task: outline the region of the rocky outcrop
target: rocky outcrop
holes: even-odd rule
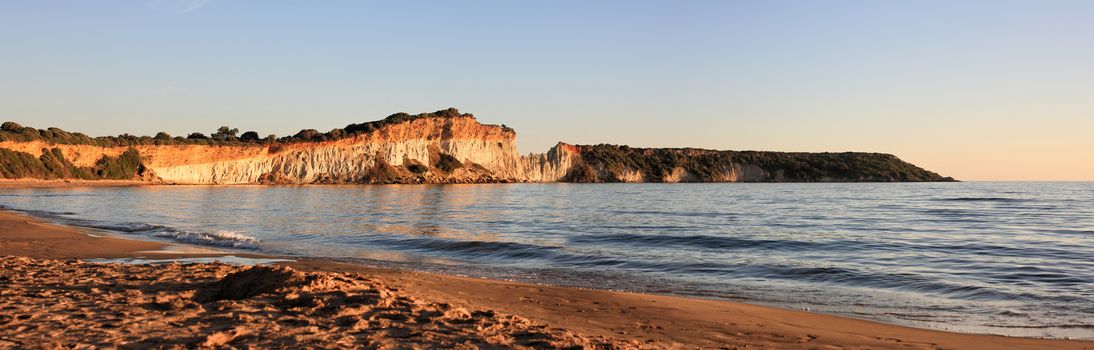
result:
[[[581,162],[580,153],[578,149],[574,146],[566,144],[560,142],[544,154],[529,154],[520,158],[521,168],[524,180],[532,182],[552,182],[565,181],[574,165]]]
[[[375,132],[329,142],[310,143],[306,142],[261,148],[252,153],[204,162],[180,161],[174,153],[188,153],[190,149],[206,148],[210,146],[187,146],[169,153],[155,148],[142,150],[142,154],[148,154],[148,165],[164,182],[197,184],[282,183],[420,183],[521,181],[523,177],[514,142],[516,134],[498,127],[479,124],[473,117],[420,119],[382,128]],[[435,166],[443,155],[455,158],[462,165],[458,168],[448,171]]]
[[[44,135],[64,135],[66,141],[78,135],[84,143],[107,142],[53,128],[41,131],[11,123],[5,124],[0,144],[12,156],[0,160],[4,168],[33,167],[32,171],[4,171],[5,177],[64,177],[74,173],[93,180],[99,173],[171,184],[256,184],[363,183],[469,183],[492,182],[728,182],[787,181],[943,181],[948,179],[904,162],[891,155],[868,153],[793,153],[716,151],[692,149],[645,149],[607,145],[581,146],[559,143],[544,154],[519,155],[515,145],[516,132],[507,127],[481,124],[472,116],[452,109],[413,116],[400,113],[381,121],[352,125],[327,133],[305,130],[293,137],[274,140],[243,142],[200,142],[179,138],[135,138],[129,146],[106,146],[59,143]],[[111,160],[135,153],[139,154],[140,165],[112,166]],[[23,165],[40,158],[41,165]],[[49,171],[60,166],[65,171]]]

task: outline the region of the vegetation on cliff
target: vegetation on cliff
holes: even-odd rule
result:
[[[130,149],[116,157],[104,156],[97,161],[95,167],[76,167],[69,161],[65,159],[60,149],[56,148],[42,150],[42,154],[38,158],[28,153],[0,148],[0,177],[12,179],[24,178],[47,179],[74,179],[95,180],[104,179],[123,180],[134,179],[143,174],[144,170],[139,153],[134,149]]]
[[[463,167],[463,164],[456,158],[448,154],[442,153],[438,153],[438,159],[434,166],[439,169],[447,173],[449,173],[459,168]]]
[[[320,132],[314,129],[304,129],[294,135],[278,138],[274,134],[261,139],[256,131],[247,131],[239,135],[239,129],[223,126],[208,135],[198,132],[192,133],[185,137],[177,136],[173,137],[165,132],[160,132],[153,136],[136,136],[128,134],[109,136],[91,137],[79,132],[69,132],[58,128],[36,129],[32,127],[26,127],[14,122],[4,122],[0,127],[0,142],[7,141],[23,142],[40,141],[55,144],[69,144],[90,145],[106,147],[131,147],[141,145],[213,145],[248,146],[281,143],[335,141],[357,135],[374,132],[386,126],[398,124],[426,118],[443,118],[474,117],[470,114],[461,114],[455,107],[434,112],[412,115],[400,112],[389,116],[381,120],[357,124],[350,124],[343,128],[337,128],[327,132]],[[512,132],[512,129],[502,125],[503,130]]]
[[[232,135],[217,132],[211,133],[212,137],[196,132],[186,137],[173,137],[165,132],[159,132],[154,137],[123,134],[116,136],[109,136],[91,137],[83,133],[66,131],[59,128],[36,129],[32,127],[26,127],[14,122],[4,122],[0,127],[0,141],[25,142],[41,141],[52,144],[87,145],[106,147],[130,147],[142,145],[235,145],[239,146],[256,145],[257,141],[245,141]],[[222,127],[220,129],[236,130]]]
[[[731,165],[755,165],[767,173],[762,181],[785,182],[851,181],[874,182],[921,181],[953,181],[953,179],[941,176],[901,160],[891,154],[849,152],[837,153],[799,153],[752,151],[718,151],[686,148],[682,149],[667,148],[655,149],[602,144],[587,146],[578,146],[582,160],[588,166],[575,166],[564,180],[575,182],[622,182],[621,174],[638,171],[643,175],[643,181],[661,182],[668,178],[678,169],[682,169],[695,178],[687,181],[704,182],[720,181],[716,175],[725,173]]]
[[[906,162],[891,154],[854,152],[831,153],[827,152],[820,153],[743,151],[734,153],[734,162],[756,165],[773,175],[772,181],[855,181],[878,182],[914,182],[937,181],[956,181],[952,178],[943,176]]]
[[[587,163],[580,163],[574,165],[567,173],[562,180],[564,182],[587,183],[605,182],[600,179],[600,177],[595,170]],[[612,178],[613,181],[607,181],[610,182],[619,182],[619,178]]]
[[[704,182],[737,181],[794,182],[849,181],[889,182],[896,181],[953,181],[903,161],[892,155],[876,153],[800,153],[745,151],[719,151],[685,148],[650,149],[602,144],[586,146],[562,145],[549,160],[545,157],[532,167],[519,168],[528,164],[504,161],[487,168],[466,158],[458,158],[441,150],[441,143],[426,144],[429,159],[410,159],[404,155],[402,163],[390,164],[384,160],[387,154],[376,153],[377,164],[365,173],[340,167],[317,174],[272,172],[254,177],[237,171],[231,183],[257,182],[262,183],[428,183],[528,181],[611,182]],[[300,161],[292,155],[279,155],[282,151],[307,152],[308,147],[283,147],[292,143],[331,141],[372,133],[384,133],[389,126],[430,118],[445,119],[474,117],[451,108],[431,113],[416,114],[396,113],[382,120],[350,125],[327,132],[305,129],[292,136],[260,138],[258,133],[224,126],[209,134],[193,133],[186,137],[177,137],[161,132],[152,137],[126,135],[92,138],[80,133],[72,133],[56,128],[36,129],[9,122],[0,125],[0,141],[24,142],[37,141],[58,145],[43,147],[40,155],[34,155],[39,145],[22,144],[14,149],[0,149],[0,173],[4,178],[81,179],[116,179],[151,178],[158,168],[146,173],[136,146],[153,145],[199,145],[268,147],[268,153],[254,152],[247,153],[281,157],[285,162]],[[91,166],[77,167],[63,157],[65,153],[93,159],[101,154],[118,155],[101,157]],[[444,122],[429,123],[428,134],[448,139],[454,131]],[[129,147],[118,156],[119,149],[95,151],[89,156],[86,148],[73,150],[61,144]],[[160,159],[156,155],[162,148],[141,148],[151,160]],[[493,157],[509,157],[499,141],[499,152]],[[357,164],[362,158],[333,160]],[[384,142],[384,138],[370,138],[371,142]],[[513,131],[502,124],[503,133]],[[191,177],[206,179],[200,173]],[[178,164],[190,162],[184,157]]]
[[[93,170],[98,179],[133,179],[143,171],[143,167],[140,156],[137,150],[133,149],[128,149],[117,157],[104,156],[97,161]]]
[[[277,140],[279,142],[289,142],[330,141],[342,139],[361,134],[371,133],[381,129],[386,126],[404,123],[422,119],[435,118],[442,119],[466,117],[473,118],[473,114],[462,114],[455,107],[430,113],[423,113],[412,115],[402,112],[393,114],[381,120],[355,124],[350,124],[343,128],[337,128],[325,133],[319,132],[313,129],[307,129],[303,130],[291,137],[284,137]],[[504,125],[499,126],[509,132],[514,132],[514,130]]]

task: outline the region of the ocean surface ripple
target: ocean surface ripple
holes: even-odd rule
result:
[[[1008,335],[1094,339],[1094,183],[929,183],[921,184],[579,184],[227,187],[184,186],[5,190],[0,193],[0,206],[58,222],[144,238],[292,256],[313,256],[377,265],[541,283],[738,300],[939,329]]]

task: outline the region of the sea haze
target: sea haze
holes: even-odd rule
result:
[[[173,186],[4,190],[0,195],[0,205],[63,223],[106,230],[139,238],[173,241],[290,256],[324,257],[367,264],[540,283],[738,300],[930,328],[982,333],[1094,339],[1094,183],[979,183],[819,184],[548,184],[316,186]]]

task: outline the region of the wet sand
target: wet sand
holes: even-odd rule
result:
[[[218,255],[214,254],[150,253],[165,248],[165,244],[112,237],[94,237],[86,230],[49,224],[20,214],[0,211],[0,256],[9,256],[0,261],[0,348],[71,346],[85,344],[106,347],[328,347],[332,348],[377,347],[575,347],[657,348],[892,349],[1094,349],[1094,341],[1041,339],[965,334],[903,327],[841,317],[722,301],[544,286],[351,265],[316,259],[279,263],[289,268],[251,268],[216,264],[160,265],[93,264],[71,260],[99,258],[166,258]]]

